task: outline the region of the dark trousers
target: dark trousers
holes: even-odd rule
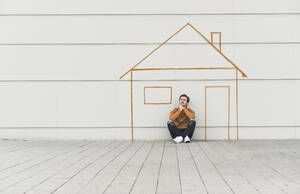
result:
[[[190,120],[187,127],[188,128],[182,129],[177,128],[177,127],[174,122],[171,122],[167,124],[168,126],[169,131],[171,136],[172,136],[173,139],[178,136],[182,136],[184,138],[187,136],[191,139],[193,135],[196,123],[196,121],[194,120]]]

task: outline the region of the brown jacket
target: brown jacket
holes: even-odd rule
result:
[[[173,121],[178,128],[183,129],[187,128],[188,124],[188,123],[191,119],[195,119],[195,114],[193,110],[189,108],[184,108],[182,111],[178,108],[174,108],[170,113],[169,119]]]

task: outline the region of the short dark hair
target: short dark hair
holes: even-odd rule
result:
[[[181,97],[186,97],[187,98],[187,102],[188,104],[190,100],[189,96],[188,96],[185,94],[181,94],[179,98],[180,101]]]

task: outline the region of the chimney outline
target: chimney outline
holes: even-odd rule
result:
[[[213,41],[214,38],[214,34],[218,34],[219,38],[219,45],[218,43],[219,47],[219,51],[221,51],[221,32],[211,32],[211,43],[215,45]]]

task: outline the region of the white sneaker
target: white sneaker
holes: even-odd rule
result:
[[[181,136],[177,136],[177,137],[173,139],[176,143],[181,143],[183,141],[183,137]]]
[[[189,137],[187,135],[184,139],[184,140],[185,143],[189,143],[191,141]]]

